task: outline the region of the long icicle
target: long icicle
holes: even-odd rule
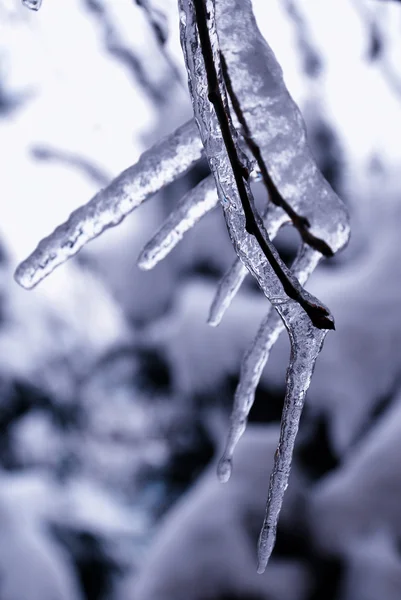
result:
[[[284,81],[282,70],[273,52],[261,34],[253,14],[251,0],[215,0],[217,25],[220,48],[224,61],[227,83],[237,116],[242,123],[245,140],[258,163],[262,178],[270,192],[271,200],[283,207],[290,216],[304,241],[324,254],[333,254],[345,246],[349,238],[349,221],[346,207],[320,172],[308,145],[305,123],[298,107],[290,95]]]
[[[278,520],[289,478],[295,441],[297,434],[307,391],[309,387],[317,358],[321,350],[327,330],[321,330],[313,327],[308,316],[292,301],[281,304],[276,307],[285,324],[290,337],[291,347],[290,363],[287,371],[286,384],[286,393],[281,422],[280,439],[275,455],[274,465],[270,478],[268,495],[264,520],[260,534],[258,545],[258,565],[257,570],[260,574],[264,572],[274,547]]]
[[[52,234],[41,241],[35,251],[18,266],[15,275],[16,281],[25,288],[32,288],[48,275],[58,266],[74,255],[87,243],[102,233],[105,229],[117,225],[130,213],[137,208],[145,201],[186,171],[201,158],[203,150],[196,124],[191,120],[148,150],[142,154],[137,163],[124,171],[105,188],[97,193],[88,203],[71,214],[68,221],[58,227]]]
[[[187,64],[195,117],[212,173],[215,177],[219,196],[224,208],[229,233],[237,253],[257,279],[267,297],[283,295],[296,301],[308,315],[317,328],[330,329],[334,328],[334,320],[328,309],[317,299],[304,289],[281,259],[276,249],[270,240],[261,218],[256,210],[252,193],[249,184],[250,165],[240,148],[237,133],[232,123],[221,68],[218,42],[214,16],[214,2],[207,0],[207,8],[202,0],[194,0],[194,5],[190,2],[186,5],[190,14],[194,9],[191,42],[182,35],[182,43]],[[281,289],[279,294],[274,294],[273,288]],[[205,78],[200,77],[203,68]],[[205,100],[205,89],[209,90]],[[197,33],[201,41],[199,45]]]
[[[182,239],[187,231],[194,227],[206,214],[215,208],[218,203],[218,196],[213,176],[208,176],[192,189],[183,196],[162,225],[145,246],[138,257],[138,266],[145,270],[153,268],[173,250]],[[255,169],[249,176],[253,179],[260,179],[258,174]]]
[[[246,428],[249,413],[253,405],[257,387],[273,346],[284,329],[284,324],[276,310],[270,310],[263,320],[255,337],[242,362],[239,382],[235,394],[233,407],[230,419],[230,427],[224,452],[219,462],[217,471],[220,481],[227,482],[232,472],[232,462],[235,449]],[[322,258],[320,253],[303,244],[292,266],[292,271],[302,284],[305,283]]]

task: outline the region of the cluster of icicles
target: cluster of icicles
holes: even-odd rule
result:
[[[151,269],[175,247],[187,231],[220,202],[231,239],[238,257],[221,280],[210,311],[209,324],[217,326],[249,271],[253,275],[274,309],[268,310],[254,341],[243,359],[225,450],[218,467],[218,476],[223,483],[230,478],[234,450],[245,429],[257,386],[271,349],[283,329],[287,329],[291,344],[291,352],[279,443],[271,476],[265,516],[258,544],[258,573],[264,572],[274,546],[277,523],[289,477],[294,445],[306,394],[317,358],[328,330],[334,326],[329,310],[302,288],[324,254],[332,255],[347,244],[349,236],[348,216],[344,206],[319,171],[307,145],[304,122],[284,83],[281,69],[272,51],[260,33],[253,14],[251,0],[179,0],[181,37],[195,119],[191,120],[143,154],[137,163],[123,172],[84,206],[73,212],[68,220],[40,242],[37,248],[17,269],[15,278],[24,288],[31,288],[108,227],[115,226],[145,201],[191,168],[205,155],[212,173],[183,197],[159,230],[143,249],[138,262],[141,269]],[[299,227],[303,240],[290,271],[285,267],[270,241],[285,223]],[[259,215],[254,207],[250,183],[251,179],[263,179],[269,192],[263,213]],[[263,244],[250,228],[244,205],[244,194],[254,216]],[[310,316],[317,307],[326,317],[320,325]],[[36,10],[40,8],[41,0],[23,0],[25,5]],[[264,243],[276,262],[275,269],[262,250]],[[234,110],[241,127],[234,127],[229,110]],[[242,174],[237,175],[235,161],[242,166]],[[231,145],[227,147],[227,134]]]

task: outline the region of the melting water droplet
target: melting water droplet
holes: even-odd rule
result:
[[[38,11],[40,9],[42,4],[42,0],[22,0],[22,4],[26,7],[32,10]]]

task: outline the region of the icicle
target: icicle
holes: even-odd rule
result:
[[[175,209],[171,213],[163,225],[143,249],[138,259],[138,264],[141,269],[151,269],[166,256],[179,242],[187,231],[191,228],[204,216],[218,204],[218,198],[214,178],[210,176],[202,181],[182,198]]]
[[[209,312],[208,321],[208,325],[215,326],[219,325],[225,312],[231,303],[232,300],[235,296],[248,272],[247,269],[240,259],[236,259],[233,264],[222,277],[220,281]]]
[[[282,505],[284,494],[287,489],[295,441],[304,404],[306,393],[310,384],[316,360],[322,347],[327,330],[319,330],[311,325],[311,321],[294,301],[277,306],[277,310],[284,321],[291,340],[291,353],[289,366],[287,372],[287,385],[281,424],[280,438],[275,457],[274,465],[270,480],[265,516],[258,544],[258,573],[264,572],[275,543],[278,518]]]
[[[176,245],[180,242],[187,231],[196,225],[203,216],[204,216],[218,204],[218,197],[213,176],[209,176],[188,193],[179,201],[178,205],[171,213],[165,222],[153,237],[146,245],[140,254],[138,261],[138,266],[142,269],[151,269],[170,253]],[[260,181],[260,173],[255,167],[249,175],[255,181]]]
[[[221,52],[224,57],[231,84],[253,142],[260,151],[261,157],[274,184],[280,195],[294,212],[307,219],[309,225],[304,229],[305,233],[323,242],[333,254],[346,244],[349,238],[349,226],[346,208],[320,172],[307,145],[306,130],[302,115],[286,88],[281,68],[273,52],[259,31],[252,10],[251,0],[216,0],[216,18]]]
[[[47,276],[58,266],[74,255],[88,242],[99,235],[106,229],[119,223],[146,200],[187,170],[201,157],[203,148],[194,121],[190,121],[143,154],[137,163],[123,172],[104,189],[97,193],[92,200],[72,213],[67,222],[58,227],[50,236],[42,240],[34,252],[19,265],[15,274],[16,281],[25,288],[31,288]]]
[[[22,4],[26,7],[32,10],[38,11],[40,9],[42,4],[42,0],[22,0]]]
[[[242,362],[239,384],[236,389],[233,408],[230,420],[230,427],[224,452],[218,466],[218,477],[223,482],[227,482],[231,475],[233,455],[237,444],[246,429],[248,416],[253,404],[256,390],[262,373],[270,354],[272,348],[284,328],[284,324],[276,311],[269,311],[261,324],[256,336]],[[314,270],[321,259],[321,254],[303,244],[299,253],[293,264],[292,271],[302,284],[306,283],[307,279]]]
[[[194,188],[187,193],[179,202],[177,207],[173,209],[166,221],[146,245],[138,257],[138,265],[142,270],[151,269],[169,254],[173,249],[182,239],[185,233],[197,224],[202,217],[204,216],[218,204],[218,197],[213,176],[209,176]],[[249,176],[255,181],[259,181],[261,176],[257,168],[254,168]]]
[[[224,275],[220,281],[209,312],[208,320],[208,324],[212,326],[218,326],[245,278],[249,272],[245,265],[241,261],[240,259],[236,259]],[[280,228],[289,221],[286,215],[279,207],[270,207],[262,215],[266,222],[267,229],[270,239],[274,239]]]

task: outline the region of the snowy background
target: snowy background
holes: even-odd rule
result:
[[[16,267],[44,237],[155,142],[192,116],[179,40],[175,0],[45,0],[39,14],[24,9],[17,0],[0,1],[0,600],[378,600],[399,600],[401,587],[401,248],[401,4],[376,0],[253,0],[258,23],[284,69],[286,84],[305,115],[311,146],[322,171],[350,208],[353,234],[348,250],[319,267],[308,288],[333,310],[337,330],[327,337],[307,400],[274,554],[264,576],[256,575],[256,546],[277,437],[289,348],[285,336],[278,341],[262,379],[249,429],[239,445],[233,477],[224,487],[217,480],[214,467],[221,451],[242,357],[266,311],[266,300],[249,278],[217,329],[205,324],[217,282],[235,257],[219,209],[208,214],[154,271],[143,272],[135,265],[140,250],[180,197],[208,172],[202,164],[80,252],[30,293],[18,287],[12,276]],[[286,230],[277,241],[283,256],[292,258],[298,239]]]

